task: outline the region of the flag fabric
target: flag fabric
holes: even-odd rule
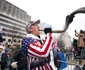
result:
[[[57,41],[55,42],[54,43],[52,47],[54,50],[57,46]]]
[[[22,41],[22,46],[21,47],[28,57],[28,65],[30,65],[31,62],[32,64],[32,62],[37,60],[38,61],[45,59],[47,59],[51,48],[52,41],[52,37],[51,33],[48,33],[45,40],[44,40],[42,45],[39,40],[43,41],[41,39],[37,37],[32,34],[28,34]],[[43,66],[39,66],[35,68],[31,69],[34,70],[52,70],[52,69],[49,63],[47,61]],[[31,66],[27,67],[29,68]]]
[[[26,38],[26,37],[22,40],[22,44],[21,47],[26,55],[28,55],[28,42],[31,42],[31,44],[34,40],[31,38]]]

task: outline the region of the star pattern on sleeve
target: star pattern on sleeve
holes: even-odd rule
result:
[[[33,39],[31,38],[25,38],[22,40],[21,47],[22,49],[27,56],[28,54],[28,48],[29,50],[28,46],[28,42],[32,43],[33,41]]]

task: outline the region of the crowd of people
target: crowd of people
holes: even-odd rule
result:
[[[80,30],[79,34],[75,29],[75,35],[77,38],[78,39],[74,39],[73,44],[74,47],[76,52],[77,52],[78,55],[83,57],[83,56],[85,53],[84,48],[85,50],[85,31],[81,30]],[[82,54],[82,52],[83,52],[83,53]]]
[[[26,26],[27,35],[22,39],[21,45],[19,49],[18,50],[16,44],[11,45],[11,47],[9,48],[5,48],[7,47],[0,46],[0,68],[1,68],[0,70],[8,70],[6,69],[11,70],[55,70],[50,63],[52,59],[51,56],[52,54],[53,59],[54,57],[55,59],[54,54],[57,55],[58,51],[62,56],[62,58],[59,60],[62,60],[63,57],[64,59],[63,61],[66,61],[65,57],[62,52],[61,53],[58,47],[56,50],[56,46],[58,45],[54,44],[56,45],[55,47],[53,43],[52,45],[52,39],[53,41],[52,34],[52,29],[50,28],[46,28],[45,27],[44,32],[46,36],[45,39],[41,39],[40,33],[39,29],[40,31],[40,27],[38,25],[40,22],[40,20],[36,20],[38,21],[29,21],[29,22]],[[66,67],[68,66],[64,63],[65,64],[61,64],[60,63],[59,68],[56,66],[55,62],[58,63],[58,62],[54,61],[54,65],[58,68],[55,69],[57,70],[57,69],[61,70]],[[66,27],[64,31],[61,32],[67,31],[65,30],[67,29]],[[1,45],[2,41],[2,39],[0,43]],[[69,21],[70,23],[73,21]],[[53,52],[53,53],[50,52],[54,51]],[[60,58],[60,56],[58,57]],[[54,58],[53,60],[55,60]]]
[[[52,44],[52,29],[50,28],[46,28],[45,27],[44,32],[46,35],[45,39],[41,39],[40,35],[40,31],[39,31],[40,29],[38,25],[40,22],[40,20],[36,20],[38,21],[29,21],[29,22],[26,26],[26,30],[28,34],[22,39],[21,45],[19,49],[17,51],[16,46],[17,48],[16,44],[11,45],[10,48],[6,48],[2,46],[0,46],[0,51],[1,51],[0,53],[1,57],[0,62],[1,70],[8,70],[6,69],[11,70],[54,70],[50,64],[51,56],[50,57],[50,53],[52,46],[51,48]],[[2,41],[0,42],[1,44],[2,42]]]

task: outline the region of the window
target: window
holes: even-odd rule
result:
[[[8,39],[8,42],[11,42],[11,39]]]
[[[16,15],[18,19],[19,17],[19,10],[17,10],[17,15]]]
[[[20,40],[17,42],[20,43]]]
[[[14,17],[15,13],[15,8],[13,8],[12,16],[13,15]]]
[[[16,39],[14,39],[14,42],[16,42]]]
[[[3,41],[5,41],[5,38],[3,38]]]
[[[9,6],[8,10],[8,14],[11,14],[11,6]]]
[[[20,18],[22,21],[22,11],[20,14]]]
[[[6,11],[6,4],[4,4],[3,11],[7,12]]]

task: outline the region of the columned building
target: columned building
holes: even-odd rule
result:
[[[5,0],[0,0],[0,27],[3,28],[3,41],[4,45],[6,43],[11,43],[9,44],[14,43],[20,43],[20,42],[25,35],[26,33],[25,27],[29,20],[31,20],[31,16],[28,15],[27,12],[26,12],[23,10],[19,8]]]

